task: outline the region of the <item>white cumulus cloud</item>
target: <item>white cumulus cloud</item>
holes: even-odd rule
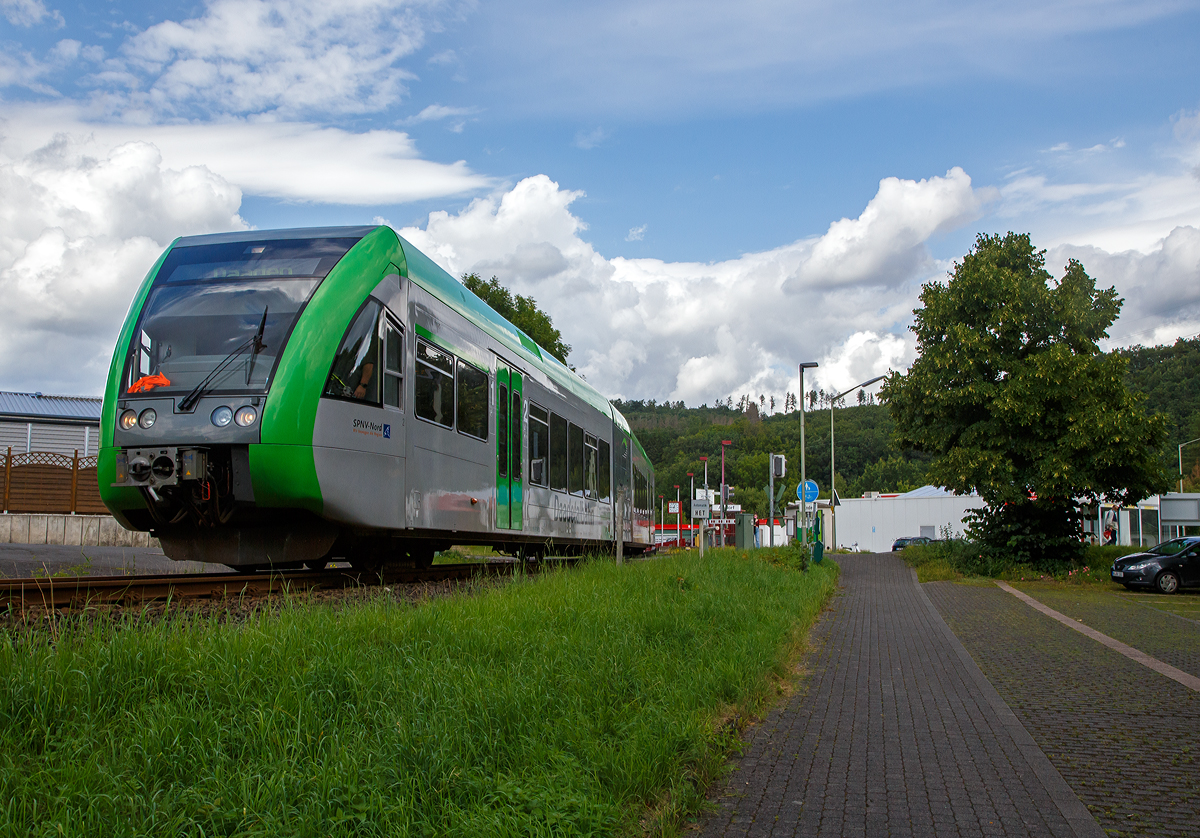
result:
[[[97,143],[111,148],[130,141],[149,142],[161,151],[165,166],[181,169],[201,164],[249,194],[305,202],[362,205],[392,204],[474,192],[493,186],[492,179],[472,171],[464,161],[442,163],[423,159],[412,138],[404,132],[385,130],[357,132],[305,122],[238,119],[204,123],[142,125],[91,121],[76,104],[11,107],[6,115],[2,145],[12,154],[25,154],[57,133],[94,137]]]
[[[157,149],[147,143],[129,143],[107,152],[86,141],[60,136],[45,146],[19,158],[0,158],[0,300],[0,378],[7,388],[93,395],[102,390],[116,334],[138,283],[167,244],[178,235],[245,228],[237,212],[242,197],[238,189],[203,167],[165,168]]]
[[[64,21],[59,11],[50,11],[41,0],[0,0],[0,10],[9,23],[15,26],[30,27],[48,18],[54,21],[57,25],[62,26]]]
[[[814,386],[842,389],[912,359],[911,341],[905,332],[920,284],[944,269],[930,259],[923,243],[931,236],[973,218],[981,200],[960,168],[941,176],[915,182],[888,178],[858,218],[834,222],[824,236],[801,240],[777,249],[716,263],[692,263],[602,257],[582,236],[586,226],[569,209],[581,193],[561,189],[544,174],[521,181],[506,193],[478,199],[458,214],[432,213],[425,229],[407,228],[401,233],[453,273],[495,274],[517,293],[532,295],[551,315],[573,348],[572,362],[599,390],[613,396],[683,400],[693,405],[743,393],[777,395],[796,388],[795,363],[820,358],[824,364],[808,381]]]
[[[1061,245],[1050,249],[1047,254],[1047,267],[1052,273],[1060,271],[1070,257],[1079,260],[1100,287],[1114,286],[1125,300],[1120,319],[1110,330],[1111,344],[1121,345],[1170,343],[1179,336],[1193,336],[1200,332],[1200,228],[1180,225],[1147,252],[1132,250],[1112,252],[1090,245]]]
[[[309,113],[359,113],[379,110],[399,101],[412,74],[397,64],[424,44],[426,25],[420,17],[426,8],[437,4],[391,0],[347,0],[338,4],[315,0],[209,0],[201,16],[181,21],[166,20],[139,33],[124,44],[120,53],[96,79],[99,84],[128,91],[130,107],[146,107],[155,112],[188,113],[190,107],[217,114],[273,113],[285,117]]]

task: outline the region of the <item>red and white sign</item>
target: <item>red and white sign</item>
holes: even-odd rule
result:
[[[681,504],[677,501],[668,501],[667,506],[667,510],[668,514],[680,514],[680,508]]]

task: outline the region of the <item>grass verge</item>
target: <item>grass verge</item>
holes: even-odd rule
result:
[[[1026,582],[1035,581],[1065,585],[1089,585],[1115,589],[1121,588],[1110,580],[1109,572],[1113,561],[1118,557],[1141,551],[1140,547],[1088,546],[1080,560],[1059,562],[1038,568],[1016,563],[1004,557],[988,555],[971,542],[961,539],[950,539],[929,544],[909,546],[900,552],[901,559],[916,569],[920,583],[949,580],[959,581],[974,578],[1001,579],[1011,582]]]
[[[601,561],[476,594],[413,605],[386,598],[336,608],[297,600],[237,624],[184,616],[139,624],[65,623],[55,633],[6,634],[0,645],[0,835],[591,835],[675,831],[686,813],[694,811],[734,741],[724,719],[758,711],[771,696],[836,582],[837,565],[823,564],[804,574],[730,550],[712,550],[702,562],[688,554],[618,567]]]

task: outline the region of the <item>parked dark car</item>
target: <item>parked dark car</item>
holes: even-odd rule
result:
[[[1129,588],[1138,587],[1152,587],[1162,594],[1172,594],[1182,587],[1200,586],[1200,537],[1193,536],[1174,539],[1163,543],[1147,551],[1124,556],[1115,561],[1111,569],[1111,579]]]
[[[915,545],[927,544],[931,543],[932,539],[922,536],[915,537],[902,537],[895,540],[892,546],[892,552],[897,552],[908,546]]]

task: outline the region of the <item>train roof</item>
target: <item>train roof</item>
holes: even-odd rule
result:
[[[548,351],[543,349],[527,334],[503,317],[458,280],[392,229],[401,245],[407,265],[406,272],[411,281],[415,281],[490,335],[503,343],[527,363],[540,369],[558,384],[613,419],[624,430],[629,433],[629,427],[624,418],[605,397]]]
[[[379,228],[379,225],[295,228],[272,230],[249,230],[182,237],[176,240],[173,247],[180,247],[260,241],[266,238],[277,240],[323,238],[353,238],[360,239]]]
[[[626,419],[605,397],[548,351],[539,346],[530,336],[503,317],[458,280],[393,229],[384,225],[316,227],[271,230],[250,230],[182,237],[175,241],[173,247],[183,247],[262,240],[266,238],[279,240],[313,238],[364,238],[385,228],[399,241],[404,258],[403,270],[409,278],[453,308],[490,335],[503,343],[527,363],[541,370],[557,383],[595,408],[609,415],[623,432],[632,433]]]

